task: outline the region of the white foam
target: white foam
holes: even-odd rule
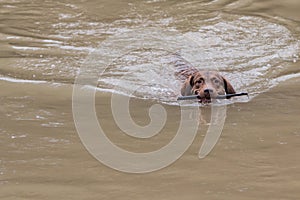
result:
[[[0,80],[3,81],[11,82],[16,83],[29,83],[36,84],[47,83],[47,81],[37,80],[32,80],[20,79],[9,77],[0,76]]]

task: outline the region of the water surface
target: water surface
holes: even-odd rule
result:
[[[298,12],[300,5],[298,1],[290,0],[282,2],[268,0],[168,1],[161,0],[137,1],[33,1],[16,0],[10,1],[2,0],[0,4],[0,59],[1,114],[0,135],[0,198],[6,199],[196,199],[298,199],[300,195],[299,156],[300,129],[299,124],[299,60],[300,16]],[[125,174],[108,168],[96,160],[86,151],[77,134],[72,115],[72,90],[76,76],[83,65],[90,64],[92,72],[99,72],[97,85],[96,108],[99,121],[111,140],[124,149],[137,152],[146,152],[159,149],[169,142],[177,131],[180,118],[179,106],[176,101],[181,83],[174,78],[173,53],[179,53],[185,61],[199,69],[217,70],[229,79],[238,91],[248,91],[251,99],[239,99],[227,106],[227,117],[220,140],[210,155],[201,161],[197,155],[210,121],[210,107],[200,108],[203,116],[195,142],[180,159],[170,166],[159,171],[142,175]],[[148,110],[151,105],[158,103],[164,106],[168,114],[166,126],[159,134],[148,140],[136,139],[127,136],[115,124],[110,107],[111,94],[131,95],[130,109],[133,119],[140,125],[147,125],[149,121]],[[103,65],[107,59],[109,64]]]

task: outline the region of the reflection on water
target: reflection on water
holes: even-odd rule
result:
[[[81,0],[49,1],[1,0],[0,5],[0,85],[1,91],[0,122],[0,186],[4,188],[0,195],[4,199],[40,199],[44,198],[95,199],[138,199],[181,199],[185,198],[224,199],[243,199],[247,197],[262,199],[297,199],[299,195],[299,162],[297,153],[299,149],[299,100],[299,48],[300,28],[299,2],[294,0],[279,2],[268,0],[169,1],[161,0],[133,1],[91,1]],[[71,103],[72,86],[79,69],[93,55],[93,73],[106,68],[99,78],[96,105],[100,121],[110,133],[109,137],[122,147],[139,151],[153,150],[164,146],[173,136],[180,118],[176,101],[181,83],[174,76],[174,53],[178,53],[185,60],[199,69],[218,70],[231,80],[237,91],[249,91],[251,99],[246,104],[236,103],[228,106],[227,117],[221,138],[213,154],[201,161],[196,159],[206,128],[201,126],[194,145],[172,166],[156,173],[143,176],[132,176],[121,174],[104,167],[89,156],[77,137],[72,116]],[[110,94],[133,94],[131,105],[133,118],[140,124],[148,124],[148,106],[154,102],[163,102],[168,112],[167,125],[160,134],[149,141],[136,141],[124,136],[114,123],[110,109]],[[201,120],[210,119],[209,108],[204,106]],[[119,50],[123,43],[130,51],[120,55]],[[103,59],[116,58],[103,67]]]

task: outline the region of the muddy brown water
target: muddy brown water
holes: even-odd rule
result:
[[[0,198],[5,200],[16,199],[237,199],[276,199],[280,200],[300,199],[300,127],[299,123],[300,109],[299,97],[300,83],[299,48],[300,28],[299,1],[291,0],[281,2],[269,0],[170,1],[41,1],[0,1],[0,86],[1,90],[0,123]],[[218,70],[231,79],[238,91],[249,91],[250,99],[238,100],[227,105],[227,115],[220,139],[210,154],[203,159],[198,159],[198,152],[210,124],[211,106],[201,107],[202,117],[197,134],[191,146],[176,162],[160,170],[144,174],[131,174],[114,170],[95,159],[85,148],[76,130],[72,109],[72,95],[75,79],[80,69],[91,57],[90,52],[98,51],[99,59],[94,59],[91,66],[97,68],[99,63],[111,55],[104,55],[101,50],[105,41],[113,57],[116,45],[125,43],[136,47],[145,37],[144,45],[154,44],[153,49],[141,48],[123,55],[114,62],[109,63],[109,68],[99,79],[95,100],[98,119],[108,138],[123,149],[137,153],[154,151],[163,147],[175,136],[180,120],[179,106],[175,100],[179,93],[177,82],[173,82],[172,74],[165,74],[160,65],[163,47],[154,46],[165,41],[173,44],[174,51],[179,52],[190,62],[199,68]],[[114,121],[111,106],[112,94],[130,94],[134,85],[142,89],[132,95],[130,103],[131,116],[138,125],[145,126],[150,122],[148,110],[152,104],[160,103],[168,113],[166,125],[159,134],[147,139],[138,139],[126,136]],[[161,34],[159,38],[148,39],[148,35]],[[182,36],[190,40],[179,41]],[[137,36],[144,33],[142,40]],[[148,28],[155,31],[147,32]]]

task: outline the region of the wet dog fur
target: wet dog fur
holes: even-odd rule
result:
[[[188,77],[184,82],[181,89],[181,95],[183,96],[194,95],[198,95],[199,97],[199,102],[202,103],[210,103],[212,99],[219,95],[231,94],[235,94],[236,93],[233,87],[229,81],[224,77],[217,72],[215,71],[194,71],[193,74]]]

